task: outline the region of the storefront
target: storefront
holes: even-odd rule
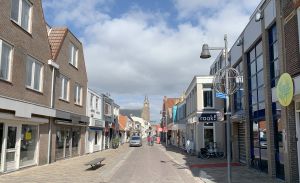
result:
[[[103,128],[97,127],[89,127],[88,130],[89,135],[88,138],[88,148],[89,148],[88,152],[91,153],[102,150],[103,144],[102,146],[103,136]]]
[[[80,155],[80,151],[81,145],[80,143],[82,139],[81,138],[81,132],[84,130],[81,128],[85,128],[85,126],[73,125],[67,125],[62,122],[56,122],[56,134],[55,153],[55,160],[66,159],[64,158],[74,157]]]
[[[1,141],[0,150],[0,172],[6,172],[13,171],[27,166],[38,165],[38,151],[39,131],[39,127],[38,123],[32,122],[13,121],[1,120],[0,118],[0,143]]]

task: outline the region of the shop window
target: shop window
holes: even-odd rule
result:
[[[31,165],[36,163],[36,154],[37,136],[37,126],[35,125],[22,125],[21,142],[20,161],[20,166],[22,166]]]
[[[80,135],[80,131],[78,128],[77,130],[73,130],[72,133],[72,156],[76,156],[79,155],[79,149]]]
[[[57,129],[56,136],[56,148],[55,155],[57,160],[60,159],[64,158],[64,148],[65,138],[65,134],[64,130],[61,129]]]
[[[252,142],[251,147],[252,145],[251,152],[251,166],[257,169],[260,169],[261,171],[268,172],[268,163],[267,140],[267,128],[266,126],[267,124],[265,120],[253,120],[252,123],[252,127],[251,140]]]

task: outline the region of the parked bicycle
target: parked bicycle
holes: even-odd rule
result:
[[[217,147],[217,143],[215,142],[213,143],[209,143],[205,148],[201,148],[200,150],[199,157],[203,159],[214,158],[223,158],[225,157],[225,153],[220,151],[219,150]]]

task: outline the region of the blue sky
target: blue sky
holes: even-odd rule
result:
[[[87,0],[83,1],[73,0],[42,0],[46,21],[52,26],[68,26],[73,33],[82,41],[84,48],[85,60],[88,73],[89,87],[99,92],[109,93],[122,108],[137,108],[142,107],[144,96],[148,95],[150,100],[151,114],[151,119],[159,122],[163,96],[172,97],[179,97],[186,89],[194,75],[207,75],[213,59],[206,61],[198,59],[203,42],[215,46],[222,46],[224,33],[228,34],[229,45],[233,44],[248,22],[251,14],[261,0],[138,0]]]

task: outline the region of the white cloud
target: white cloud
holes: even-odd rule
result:
[[[203,75],[208,74],[210,65],[214,59],[207,60],[200,60],[199,56],[203,42],[207,42],[210,46],[220,46],[224,45],[223,36],[227,32],[229,39],[229,45],[232,45],[247,23],[249,19],[250,13],[258,3],[258,0],[251,1],[251,9],[250,2],[244,0],[240,1],[236,0],[229,1],[219,0],[174,0],[177,9],[179,13],[179,19],[185,17],[175,27],[168,26],[168,17],[160,13],[148,13],[137,7],[130,9],[124,14],[114,18],[108,13],[109,6],[102,1],[92,0],[82,1],[62,0],[67,4],[63,6],[55,0],[50,0],[45,6],[46,8],[57,9],[54,16],[56,24],[76,24],[80,31],[84,45],[85,58],[88,74],[89,82],[89,86],[99,91],[102,90],[111,92],[120,101],[119,105],[132,108],[139,103],[138,107],[142,106],[144,95],[148,94],[150,99],[151,104],[152,119],[158,120],[162,101],[164,95],[171,97],[178,97],[187,87],[194,75]],[[193,18],[198,24],[190,23],[189,17],[193,14]],[[219,52],[211,52],[216,56]],[[68,12],[71,17],[66,16]]]

